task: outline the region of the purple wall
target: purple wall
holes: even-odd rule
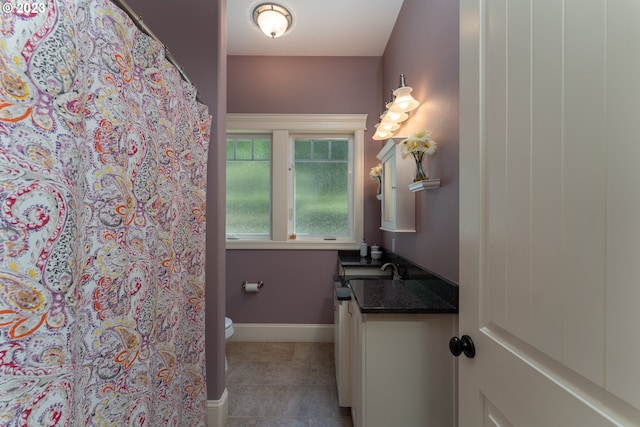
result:
[[[333,287],[332,276],[337,271],[337,251],[253,250],[227,251],[227,275],[232,278],[227,285],[227,312],[234,322],[249,323],[303,323],[326,324],[333,323]],[[241,287],[243,280],[254,281],[264,280],[264,287],[257,293],[247,294]]]
[[[227,111],[234,113],[306,113],[310,114],[337,113],[368,114],[365,136],[365,237],[369,243],[381,241],[380,222],[380,206],[375,197],[376,183],[368,177],[369,169],[379,163],[375,156],[383,144],[370,139],[382,105],[381,86],[381,57],[261,57],[229,56],[228,61],[228,86]],[[332,277],[337,271],[337,251],[307,250],[227,250],[227,315],[238,323],[278,323],[323,324],[333,323],[332,298]],[[257,294],[245,294],[240,285],[245,281],[265,281],[265,287]]]
[[[204,80],[212,81],[216,89],[214,103],[210,104],[213,121],[208,159],[207,218],[206,279],[207,288],[205,297],[206,309],[207,394],[209,399],[219,400],[225,390],[225,333],[224,320],[226,311],[225,292],[226,270],[225,225],[225,211],[219,207],[225,206],[226,184],[225,168],[226,162],[226,100],[227,92],[226,83],[227,79],[226,30],[226,0],[217,0],[214,4],[215,13],[208,24],[203,23],[199,25],[213,27],[214,33],[210,42],[215,55],[215,69],[203,73]],[[194,46],[202,46],[202,43],[194,43]],[[200,56],[194,55],[197,61]]]
[[[445,0],[405,0],[383,57],[383,93],[390,94],[391,90],[398,87],[400,74],[404,73],[409,86],[413,87],[413,96],[421,103],[420,107],[412,112],[404,127],[397,131],[395,135],[408,136],[417,130],[432,129],[432,136],[438,144],[438,152],[426,162],[430,177],[441,178],[441,189],[416,192],[416,233],[396,233],[384,232],[383,247],[391,248],[391,239],[396,238],[396,253],[453,281],[458,282],[458,258],[459,134],[458,98],[459,94],[459,5],[457,1]]]
[[[182,0],[179,7],[172,1],[126,0],[132,9],[141,16],[152,31],[168,48],[198,90],[203,102],[208,105],[213,120],[208,161],[207,217],[206,280],[207,284],[206,309],[207,394],[209,399],[218,400],[224,391],[224,354],[225,276],[224,213],[225,193],[225,176],[224,172],[225,144],[218,143],[225,140],[226,120],[226,34],[225,26],[226,0],[217,0],[206,2],[199,0]]]
[[[228,90],[227,111],[231,113],[286,113],[333,114],[352,113],[356,114],[369,113],[365,141],[369,140],[374,125],[382,107],[382,98],[380,93],[381,77],[381,57],[300,57],[228,56]]]

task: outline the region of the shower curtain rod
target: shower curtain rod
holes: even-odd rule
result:
[[[166,59],[177,69],[183,80],[190,84],[195,88],[195,86],[188,77],[183,69],[171,54],[168,48],[150,29],[143,21],[141,16],[135,13],[133,9],[123,0],[112,0],[110,1],[124,11],[141,31],[152,38],[163,46]],[[202,102],[199,94],[196,87],[196,99],[198,102]]]

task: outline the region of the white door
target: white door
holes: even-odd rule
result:
[[[536,427],[640,426],[640,0],[461,0],[460,43],[461,48],[460,281],[460,335],[467,334],[475,341],[476,357],[459,357],[459,427],[497,426]]]

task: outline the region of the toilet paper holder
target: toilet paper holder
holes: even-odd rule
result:
[[[257,288],[260,289],[264,286],[264,282],[262,281],[254,282],[244,281],[242,284],[242,288],[245,289],[246,289],[247,285],[252,284],[257,284]]]

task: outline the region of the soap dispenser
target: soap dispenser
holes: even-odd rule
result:
[[[368,251],[367,245],[364,238],[360,246],[360,256],[362,257],[366,257],[367,255],[367,249]]]

